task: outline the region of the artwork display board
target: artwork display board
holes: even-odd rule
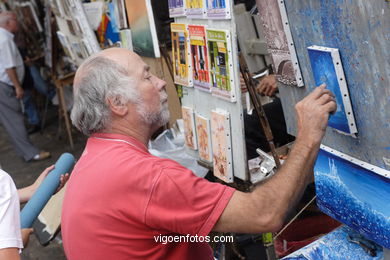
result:
[[[186,0],[168,0],[169,14],[169,15],[172,19],[174,17],[185,16],[185,6]]]
[[[186,149],[186,153],[192,156],[207,165],[216,169],[215,174],[225,182],[233,182],[235,178],[243,180],[250,180],[246,155],[244,131],[243,108],[240,88],[235,86],[239,82],[239,68],[237,36],[234,14],[230,13],[233,5],[232,1],[206,1],[211,7],[214,3],[215,19],[211,19],[206,16],[201,19],[195,19],[184,16],[175,17],[171,32],[174,56],[172,60],[176,84],[181,86],[187,84],[195,87],[182,87],[181,105],[192,108],[196,117],[197,150]],[[224,115],[228,114],[228,124],[230,140],[230,155],[226,153],[226,158],[230,163],[225,165],[220,163],[223,159],[221,152],[217,153],[217,165],[213,167],[215,155],[213,145],[218,145],[211,140],[212,113],[216,113],[223,110]],[[179,65],[183,65],[187,62],[188,73],[193,74],[188,76],[188,81],[185,77],[179,78]],[[219,145],[225,147],[229,144],[229,139],[225,140],[220,137],[216,138],[226,142]],[[188,48],[185,44],[185,25],[188,32]],[[212,47],[213,61],[210,60],[210,44]],[[189,61],[185,60],[186,47]],[[174,28],[176,24],[183,24],[178,28]],[[212,62],[215,70],[211,74]],[[211,33],[211,39],[207,33],[208,29]],[[230,18],[226,19],[228,11]],[[214,81],[215,87],[210,84]],[[180,32],[182,37],[180,44]],[[219,14],[218,8],[223,15]],[[180,62],[180,55],[183,61]],[[183,55],[179,54],[181,50]]]
[[[318,46],[310,46],[308,49],[309,58],[311,63],[312,70],[316,85],[326,84],[328,89],[334,94],[337,105],[337,110],[329,119],[328,125],[342,132],[353,136],[357,133],[357,129],[347,86],[342,64],[339,53],[339,50],[335,48],[330,48]]]
[[[209,19],[230,19],[231,17],[231,5],[230,0],[206,0],[206,17]]]
[[[56,18],[58,29],[57,35],[66,55],[71,59],[74,64],[79,65],[87,58],[91,55],[101,50],[95,35],[89,23],[81,1],[75,0],[50,0],[50,6]]]
[[[194,115],[194,111],[192,108],[188,107],[182,106],[182,115],[184,127],[184,131],[185,141],[186,146],[194,150],[197,150],[197,139],[195,121]]]
[[[211,134],[210,121],[208,118],[204,117],[197,113],[195,118],[196,124],[196,128],[198,144],[199,154],[200,159],[204,161],[211,162],[213,161],[213,157],[211,142]]]
[[[203,18],[206,13],[206,0],[186,0],[186,4],[185,13],[188,18]]]
[[[138,55],[146,57],[153,57],[157,58],[160,57],[160,53],[156,29],[154,19],[153,12],[150,0],[125,0],[128,21],[131,29],[133,45],[133,49]]]
[[[228,112],[219,109],[211,111],[211,133],[213,157],[213,163],[214,175],[225,182],[229,183],[233,182],[233,170],[232,152],[231,137],[230,116]]]
[[[234,77],[232,76],[233,72],[233,65],[231,57],[232,53],[230,32],[228,30],[212,29],[206,29],[207,39],[207,43],[209,55],[210,71],[210,78],[212,94],[232,102],[236,102],[235,86]]]
[[[372,240],[385,247],[390,248],[390,204],[388,198],[390,198],[390,171],[380,168],[344,154],[322,144],[314,170],[316,183],[317,203],[320,209],[330,216],[342,222]]]
[[[198,88],[205,91],[209,92],[211,91],[210,84],[210,76],[208,54],[208,50],[207,46],[205,26],[199,25],[188,25],[190,45],[191,52],[193,81],[194,87]]]
[[[177,84],[189,87],[193,86],[192,74],[189,46],[189,40],[187,26],[186,24],[171,23],[171,28],[172,50],[172,57],[174,77],[174,82]]]
[[[263,30],[267,43],[269,52],[273,61],[273,69],[277,79],[279,81],[286,85],[291,85],[300,87],[304,85],[298,62],[292,37],[284,5],[284,1],[266,0],[258,0],[256,1],[259,13],[263,26]]]

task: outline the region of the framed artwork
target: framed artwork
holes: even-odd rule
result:
[[[156,58],[160,57],[160,53],[156,29],[155,26],[153,13],[150,0],[125,0],[128,21],[131,29],[133,45],[134,52],[141,56],[148,57],[152,57]]]
[[[168,0],[169,14],[169,15],[172,19],[174,17],[185,16],[185,8],[186,0]]]
[[[337,110],[334,114],[330,116],[328,124],[331,127],[346,134],[356,137],[357,129],[348,89],[338,49],[316,46],[315,45],[308,47],[308,53],[315,82],[317,86],[321,85],[323,83],[327,84],[327,89],[331,90],[335,97],[337,104]]]
[[[231,18],[230,1],[231,0],[206,0],[206,14],[207,18],[214,19],[229,19]]]
[[[208,52],[205,27],[201,25],[188,25],[190,45],[191,52],[192,66],[193,83],[194,87],[205,91],[210,92],[210,76],[208,56]]]
[[[390,198],[390,171],[378,167],[362,161],[323,145],[322,145],[314,168],[317,199],[317,203],[319,207],[323,212],[347,225],[369,239],[373,240],[382,246],[390,249],[390,204],[388,198]]]
[[[186,5],[185,12],[187,17],[190,18],[203,18],[206,13],[206,0],[186,0]]]
[[[60,31],[57,31],[56,33],[59,40],[62,46],[66,56],[67,56],[73,60],[77,59],[76,58],[72,50],[72,48],[69,41],[68,37]]]
[[[256,0],[259,13],[263,26],[264,35],[268,46],[268,50],[273,61],[273,69],[278,81],[286,85],[298,86],[300,87],[304,85],[303,80],[299,66],[293,41],[285,8],[284,1],[266,0]]]
[[[184,127],[185,142],[186,146],[194,150],[197,150],[197,140],[195,123],[194,116],[194,112],[192,108],[188,107],[182,106],[182,115]]]
[[[233,70],[231,45],[230,32],[226,30],[206,29],[207,39],[207,44],[209,56],[209,62],[210,78],[211,88],[212,94],[219,97],[227,100],[231,102],[235,102],[236,100],[234,77]]]
[[[214,176],[222,180],[227,183],[233,182],[233,169],[232,154],[231,137],[230,118],[230,114],[226,111],[218,109],[216,110],[212,110],[211,115],[211,136],[212,142],[213,162]]]
[[[189,87],[193,87],[192,73],[192,69],[190,64],[189,39],[188,35],[187,26],[184,24],[175,23],[171,23],[171,28],[172,50],[172,57],[174,77],[174,83],[185,86]]]
[[[208,162],[212,162],[213,160],[212,153],[211,138],[211,134],[210,121],[209,119],[198,114],[197,113],[195,118],[196,122],[196,130],[197,134],[198,146],[199,155],[200,159]]]

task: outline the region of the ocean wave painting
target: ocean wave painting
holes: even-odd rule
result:
[[[355,243],[351,243],[348,239],[348,235],[355,232],[345,225],[328,234],[308,245],[298,250],[282,259],[283,260],[353,260],[378,260],[383,259],[383,251],[381,248],[377,248],[375,251],[376,256],[372,256],[368,253],[362,247]]]
[[[369,170],[321,149],[314,169],[317,197],[317,203],[319,207],[323,212],[347,225],[367,238],[372,240],[384,247],[390,248],[390,179]]]

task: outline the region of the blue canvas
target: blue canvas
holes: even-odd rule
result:
[[[390,247],[390,179],[375,173],[340,157],[321,149],[314,169],[318,206],[323,212],[349,226],[366,237],[389,249]]]
[[[348,236],[356,232],[345,226],[343,226],[324,236],[310,244],[281,259],[284,260],[353,260],[379,260],[383,259],[383,252],[382,248],[376,245],[369,243],[374,249],[376,256],[372,256],[367,252],[360,245],[353,243],[348,240]]]
[[[342,93],[341,92],[332,57],[330,52],[310,49],[308,49],[309,57],[313,74],[315,80],[316,86],[318,86],[324,83],[327,85],[327,89],[331,90],[334,93],[337,104],[337,110],[335,114],[330,117],[328,124],[330,126],[341,131],[351,134],[348,121],[345,110]]]

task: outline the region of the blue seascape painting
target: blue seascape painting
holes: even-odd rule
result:
[[[356,243],[352,242],[348,237],[354,236],[355,232],[347,226],[343,226],[337,229],[304,247],[281,259],[284,260],[351,260],[379,260],[383,259],[383,252],[382,247],[369,242],[364,241],[372,248],[373,256],[362,247]]]
[[[351,134],[348,121],[346,114],[344,105],[343,98],[338,80],[331,53],[327,51],[308,49],[309,59],[310,57],[311,66],[316,86],[318,86],[324,83],[327,85],[327,89],[331,90],[334,93],[337,104],[337,110],[335,114],[331,115],[328,124],[330,126],[341,131]]]
[[[375,173],[351,162],[330,153],[321,149],[314,169],[317,198],[317,203],[319,207],[323,212],[347,225],[367,238],[372,240],[384,247],[390,248],[390,179]]]

